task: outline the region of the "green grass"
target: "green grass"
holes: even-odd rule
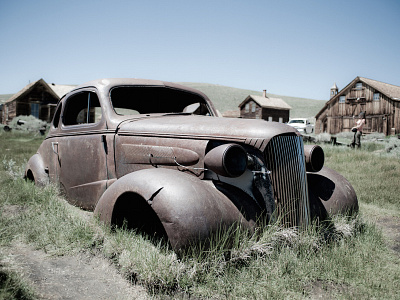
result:
[[[356,191],[361,205],[361,214],[353,218],[338,217],[334,221],[335,227],[319,228],[311,226],[305,233],[272,225],[251,235],[241,232],[236,226],[230,229],[229,243],[227,234],[214,242],[212,247],[206,251],[195,247],[187,253],[179,256],[165,246],[133,232],[119,228],[111,229],[101,224],[88,213],[70,205],[59,195],[56,187],[37,188],[31,183],[21,179],[25,163],[41,143],[42,138],[28,133],[13,132],[0,134],[0,228],[0,247],[8,246],[18,240],[54,255],[74,254],[82,251],[107,258],[127,279],[146,287],[149,293],[155,297],[233,299],[306,299],[312,297],[350,299],[396,299],[400,284],[400,257],[388,247],[388,242],[380,230],[369,218],[382,215],[400,216],[399,185],[393,180],[400,177],[400,161],[396,158],[384,156],[368,149],[355,151],[346,147],[323,146],[326,156],[326,165],[337,170],[350,180]],[[27,299],[35,298],[19,274],[8,273],[0,264],[2,282],[1,291],[23,292]]]
[[[4,270],[0,264],[0,299],[25,299],[27,300],[32,299],[36,299],[36,295],[32,290],[21,278],[18,274],[12,271]]]
[[[395,157],[387,156],[385,152],[376,152],[375,147],[364,147],[364,144],[361,150],[346,147],[328,146],[323,146],[325,153],[326,161],[326,165],[336,170],[348,179],[352,184],[355,189],[359,199],[362,203],[373,204],[378,206],[396,210],[400,210],[400,185],[397,181],[397,178],[400,178],[400,160]]]

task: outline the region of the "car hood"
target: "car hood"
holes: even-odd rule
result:
[[[204,139],[231,141],[253,145],[263,151],[270,139],[275,136],[287,133],[297,134],[297,132],[293,127],[277,122],[269,122],[262,120],[240,119],[227,118],[204,116],[198,116],[171,115],[167,116],[160,116],[128,120],[121,123],[118,128],[118,134],[123,135],[131,135],[160,137]]]

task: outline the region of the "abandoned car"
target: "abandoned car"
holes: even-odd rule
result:
[[[174,250],[184,249],[194,242],[204,241],[223,226],[230,226],[236,223],[251,231],[265,220],[280,222],[284,226],[304,227],[315,217],[323,219],[337,213],[357,211],[358,207],[357,197],[350,183],[338,173],[324,166],[324,151],[317,145],[304,145],[300,133],[292,127],[282,123],[259,120],[222,118],[206,95],[196,90],[177,84],[152,80],[126,79],[101,79],[76,87],[59,101],[49,132],[36,154],[29,159],[24,175],[39,185],[53,182],[58,184],[70,203],[87,210],[94,210],[95,215],[108,224],[123,225],[166,237]]]

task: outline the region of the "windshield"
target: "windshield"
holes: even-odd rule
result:
[[[178,113],[206,115],[211,115],[205,99],[199,95],[182,90],[175,89],[162,86],[124,86],[120,87],[117,87],[111,90],[111,101],[116,114],[123,115],[147,114],[156,113]]]
[[[303,120],[293,120],[289,121],[289,124],[303,124],[306,122]]]

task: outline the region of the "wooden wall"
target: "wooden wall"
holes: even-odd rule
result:
[[[400,126],[399,122],[400,118],[399,102],[394,101],[380,93],[378,101],[373,100],[374,93],[378,92],[364,82],[361,89],[356,89],[355,84],[349,87],[338,96],[336,98],[319,117],[316,122],[316,133],[326,132],[333,134],[350,131],[354,124],[353,116],[357,117],[361,111],[366,111],[366,123],[363,132],[367,133],[376,132],[380,132],[389,135],[393,133],[391,128],[395,128],[396,133],[400,133]],[[340,96],[345,96],[345,103],[339,103]]]
[[[262,110],[261,106],[256,103],[256,102],[252,100],[248,100],[240,109],[240,117],[244,118],[253,119],[262,119]],[[249,110],[247,113],[246,110],[246,104],[249,104]],[[255,111],[253,113],[253,107],[255,107]]]
[[[56,105],[59,99],[53,95],[49,93],[47,89],[42,85],[36,85],[33,89],[17,98],[13,101],[4,104],[3,109],[3,114],[2,123],[7,124],[15,117],[21,115],[31,115],[31,104],[35,103],[39,104],[39,119],[47,122],[51,122],[53,115],[55,111]]]
[[[277,109],[263,108],[262,115],[263,115],[263,119],[268,121],[270,116],[271,118],[272,116],[272,121],[279,122],[279,118],[282,118],[282,122],[285,123],[289,121],[289,110],[281,110]]]
[[[272,116],[272,121],[279,122],[279,118],[282,118],[282,122],[285,123],[289,121],[289,110],[274,109],[268,108],[263,108],[254,101],[250,100],[244,104],[240,109],[240,115],[242,118],[257,119],[263,119],[268,121],[270,116],[271,118]],[[249,110],[247,113],[246,110],[246,104],[249,104]],[[255,107],[254,112],[252,111],[254,106]]]

